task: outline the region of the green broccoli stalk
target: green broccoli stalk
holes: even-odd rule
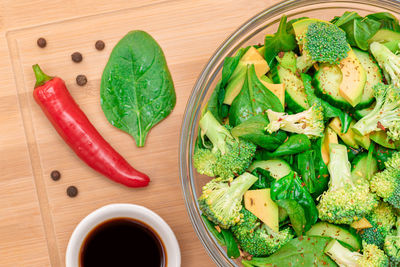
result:
[[[339,243],[337,240],[333,239],[328,244],[325,249],[325,253],[335,261],[339,266],[352,267],[387,267],[389,263],[388,258],[381,249],[374,245],[366,244],[363,249],[363,254],[357,252],[353,252],[348,249]]]
[[[244,208],[240,211],[241,217],[240,222],[231,228],[232,231],[242,250],[254,256],[268,256],[274,253],[281,247],[289,241],[294,237],[289,228],[287,228],[279,232],[275,232],[262,222],[254,215],[251,212]]]
[[[280,129],[289,132],[307,135],[310,138],[315,138],[322,137],[324,132],[323,109],[320,104],[315,104],[309,108],[309,109],[299,113],[291,115],[284,113],[276,112],[269,109],[267,111],[268,118],[270,122],[266,129],[270,133],[278,131]]]
[[[302,72],[304,72],[316,62],[335,64],[337,64],[343,59],[347,57],[350,47],[347,41],[345,32],[335,25],[330,23],[321,21],[321,22],[310,23],[305,33],[298,43],[303,45],[302,55],[297,60],[297,68]]]
[[[256,177],[246,172],[236,178],[231,182],[218,179],[214,179],[207,183],[203,188],[202,194],[198,200],[200,209],[206,215],[208,219],[223,228],[227,229],[239,222],[241,217],[239,212],[242,208],[242,200],[244,193],[259,179]]]
[[[400,163],[400,152],[395,152],[392,156],[385,164],[386,168],[384,171],[376,173],[372,178],[370,182],[370,187],[372,192],[374,192],[386,202],[392,205],[399,210],[400,206],[400,167],[399,169]]]
[[[389,235],[391,231],[395,224],[396,220],[395,212],[392,206],[382,201],[372,212],[365,217],[372,226],[371,228],[363,229],[360,233],[362,239],[365,243],[369,244],[373,244],[377,246],[382,249],[385,241],[385,237]]]
[[[374,194],[370,193],[369,186],[367,182],[360,180],[352,181],[350,169],[350,164],[348,160],[347,148],[343,145],[331,143],[329,147],[330,153],[330,161],[328,167],[330,175],[330,182],[329,189],[320,196],[320,201],[317,207],[319,214],[319,218],[322,220],[337,224],[349,224],[360,219],[372,211],[378,204],[378,202]]]
[[[400,89],[392,85],[386,85],[382,83],[376,84],[373,89],[376,102],[374,109],[360,120],[353,126],[353,130],[360,135],[364,136],[374,131],[386,130],[388,137],[394,141],[400,140]]]
[[[229,130],[217,121],[210,111],[207,111],[200,120],[199,124],[202,137],[206,136],[211,142],[212,146],[208,148],[197,148],[192,159],[195,167],[200,174],[204,174],[210,176],[215,176],[220,177],[223,179],[232,179],[234,176],[239,175],[244,172],[251,163],[256,151],[256,145],[242,139],[237,139],[232,136]]]
[[[386,46],[382,44],[377,42],[370,43],[370,50],[373,55],[378,63],[383,70],[386,80],[396,87],[400,87],[400,56],[395,54],[389,50]]]
[[[384,249],[384,250],[387,256],[388,255],[391,266],[400,266],[400,217],[397,218],[396,227],[396,235],[389,235],[385,238]]]

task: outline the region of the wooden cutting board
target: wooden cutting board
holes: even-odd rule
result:
[[[166,220],[177,236],[182,252],[182,266],[213,266],[212,262],[194,232],[185,209],[178,172],[178,138],[186,103],[196,79],[206,62],[224,39],[249,18],[278,1],[274,0],[261,0],[145,1],[65,0],[43,1],[1,0],[0,5],[0,234],[0,266],[64,266],[65,251],[69,237],[77,223],[93,210],[110,203],[133,203],[145,206],[153,210]],[[132,138],[108,123],[100,107],[99,88],[101,74],[113,46],[129,31],[139,29],[149,32],[163,48],[174,80],[177,96],[177,104],[172,114],[151,131],[144,148],[137,148]],[[31,65],[39,62],[46,74],[62,76],[74,98],[98,130],[132,165],[149,175],[153,181],[146,189],[129,189],[112,182],[93,171],[77,158],[56,133],[31,97],[34,81]],[[79,73],[88,76],[88,84],[82,88],[76,85],[75,78]],[[76,198],[69,198],[66,194],[66,188],[70,185],[76,185],[80,192]],[[84,60],[79,64],[71,62],[70,55],[75,51],[82,52]],[[51,170],[60,170],[62,179],[54,183],[50,178]],[[46,37],[48,45],[43,50],[35,44],[38,37]],[[103,51],[97,51],[94,47],[95,41],[101,39],[107,44]]]

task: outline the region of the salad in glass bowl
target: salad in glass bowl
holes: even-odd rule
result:
[[[398,211],[400,205],[400,144],[400,24],[392,13],[380,12],[362,16],[350,10],[327,21],[310,17],[303,17],[290,20],[282,16],[276,33],[266,35],[264,44],[255,44],[239,49],[235,54],[224,59],[221,77],[199,117],[198,134],[193,151],[193,165],[198,173],[210,177],[197,199],[204,223],[220,244],[226,246],[228,258],[241,258],[243,266],[361,266],[398,266],[400,259],[400,219]]]

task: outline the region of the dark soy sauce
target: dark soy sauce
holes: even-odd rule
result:
[[[80,250],[80,261],[81,267],[128,267],[135,266],[158,267],[166,265],[166,257],[164,245],[162,241],[155,231],[149,226],[142,222],[128,218],[116,218],[104,222],[94,228],[86,237]]]

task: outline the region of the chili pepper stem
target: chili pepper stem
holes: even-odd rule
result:
[[[52,79],[53,77],[46,75],[41,69],[38,64],[36,64],[32,66],[36,79],[35,88],[43,85],[48,81]]]

